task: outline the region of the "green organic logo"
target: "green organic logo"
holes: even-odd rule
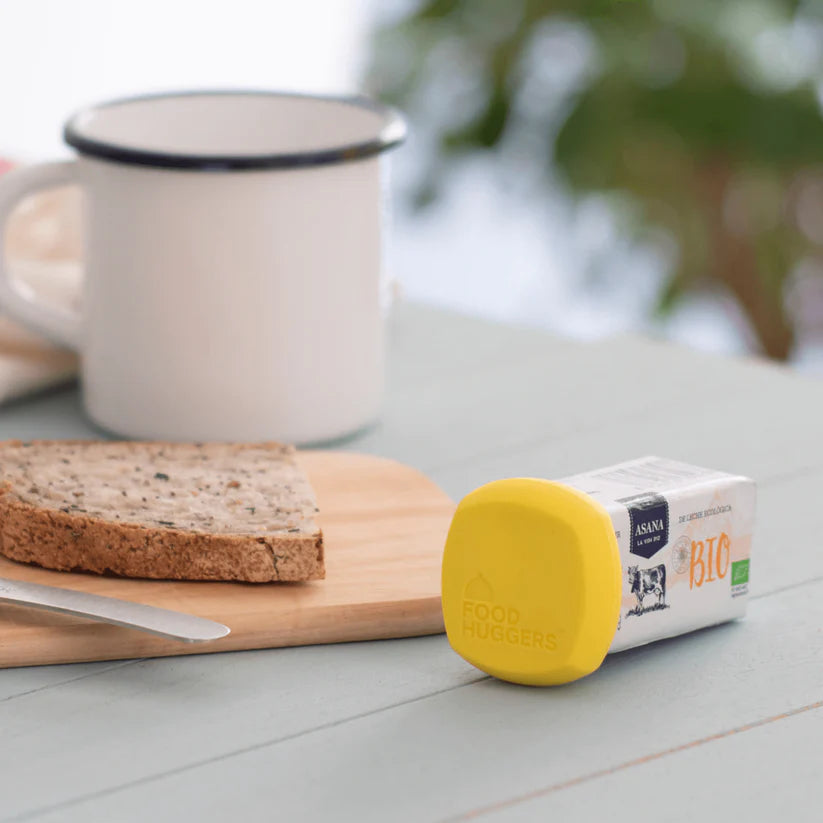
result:
[[[745,559],[743,560],[732,562],[731,586],[734,586],[748,583],[749,579],[749,569],[750,559]]]

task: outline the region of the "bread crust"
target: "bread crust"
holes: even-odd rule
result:
[[[319,528],[312,533],[259,535],[247,534],[208,533],[114,521],[32,504],[17,498],[11,485],[6,482],[0,489],[0,552],[10,559],[62,571],[81,571],[141,578],[260,582],[317,580],[325,577],[323,537]],[[22,445],[21,441],[0,441],[0,460],[5,447]],[[43,446],[50,441],[30,441]],[[60,441],[79,445],[85,441]]]

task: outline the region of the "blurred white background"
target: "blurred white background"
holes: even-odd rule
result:
[[[127,3],[108,0],[0,0],[0,152],[29,161],[62,152],[60,133],[63,120],[75,109],[113,97],[156,91],[201,87],[250,87],[321,91],[348,91],[357,88],[367,55],[372,5],[366,0],[326,0],[304,3],[281,0],[143,0]]]

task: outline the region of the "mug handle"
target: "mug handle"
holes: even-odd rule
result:
[[[75,350],[79,348],[81,333],[81,316],[77,312],[42,303],[30,287],[12,277],[7,264],[5,250],[5,225],[22,198],[37,191],[78,183],[76,160],[40,164],[11,170],[0,177],[0,306],[6,313],[26,326],[59,344]]]

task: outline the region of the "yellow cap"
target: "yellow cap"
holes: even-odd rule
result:
[[[476,489],[461,501],[452,520],[444,552],[442,574],[442,604],[446,631],[453,649],[474,665],[497,678],[529,685],[548,685],[566,683],[589,674],[600,667],[617,630],[621,592],[621,564],[616,538],[607,510],[593,498],[568,486],[541,479],[501,479]]]

